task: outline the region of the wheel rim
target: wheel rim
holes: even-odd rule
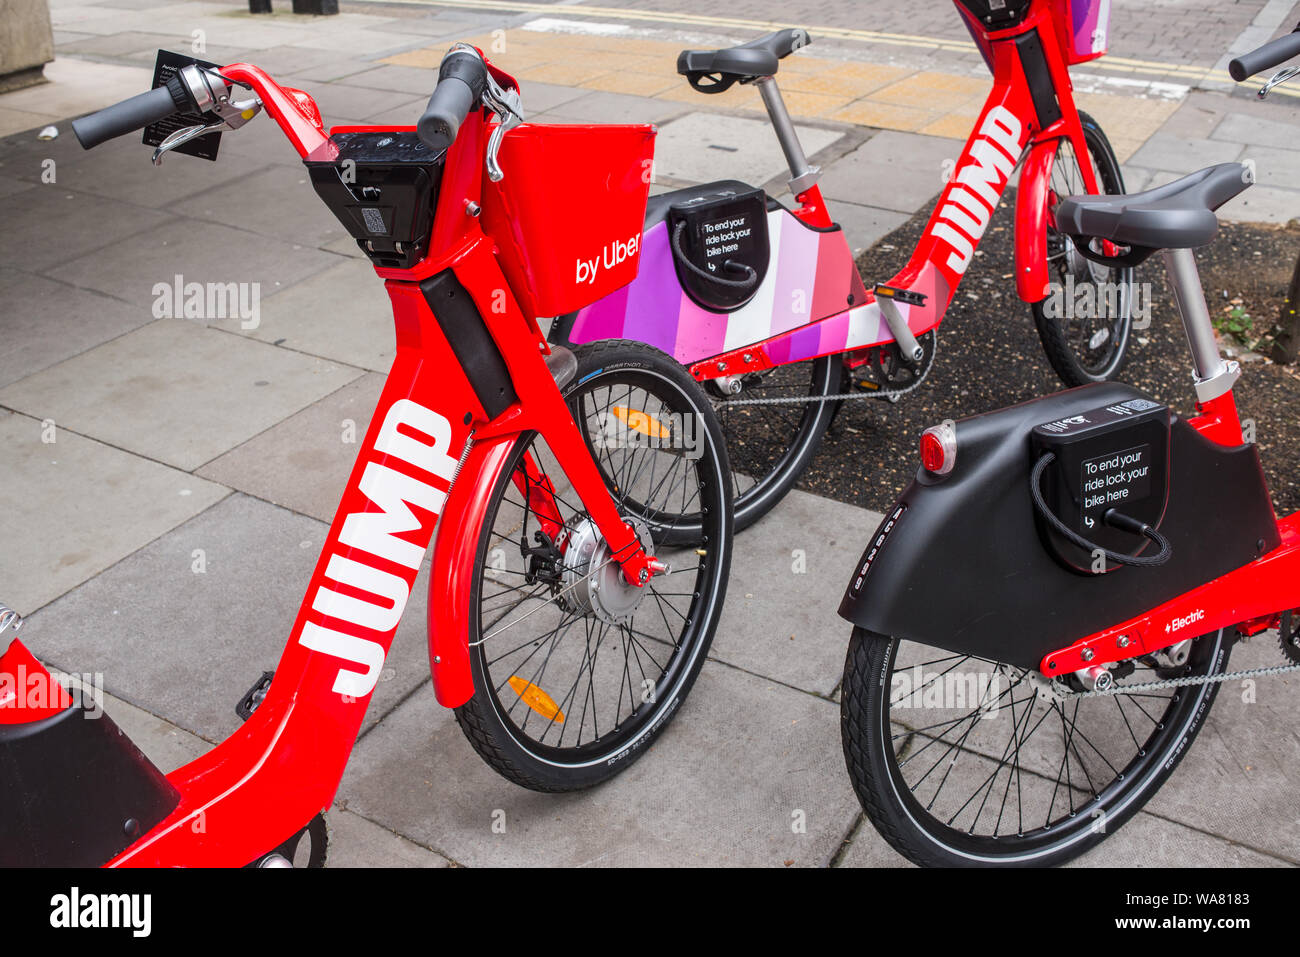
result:
[[[1049,226],[1047,230],[1047,259],[1055,280],[1062,290],[1062,315],[1047,320],[1059,325],[1076,363],[1087,378],[1099,381],[1108,378],[1122,361],[1130,333],[1134,301],[1134,269],[1106,267],[1088,260],[1080,254],[1071,238]],[[1070,140],[1059,140],[1050,181],[1051,194],[1059,198],[1088,193],[1079,162]],[[1100,148],[1088,136],[1089,162],[1103,191],[1109,194],[1122,193],[1122,187],[1109,167],[1103,170],[1093,154]],[[1065,298],[1068,290],[1074,290],[1073,297]]]
[[[888,693],[881,694],[881,750],[897,803],[927,837],[942,849],[977,863],[1031,861],[1104,834],[1124,821],[1166,768],[1164,761],[1214,694],[1215,685],[1192,686],[1171,691],[1054,702],[1034,689],[1027,671],[894,640],[888,658]],[[1224,667],[1227,652],[1222,633],[1197,639],[1185,674],[1205,674]],[[951,705],[962,683],[976,707],[927,707],[926,699]],[[1140,664],[1125,683],[1135,684],[1158,679],[1148,666]]]
[[[725,538],[722,476],[711,451],[692,460],[679,449],[611,442],[607,427],[616,407],[635,410],[660,423],[696,412],[679,388],[657,373],[622,373],[592,377],[570,396],[570,405],[620,509],[656,557],[672,565],[671,575],[653,577],[629,611],[625,595],[603,602],[590,591],[610,588],[614,563],[607,548],[591,543],[595,530],[540,435],[521,441],[506,466],[508,476],[487,517],[486,553],[477,587],[478,616],[474,652],[488,699],[511,737],[535,759],[574,768],[604,761],[637,743],[676,702],[682,684],[700,656],[716,610],[719,559],[714,546]],[[563,523],[548,554],[524,555],[520,534],[530,550],[546,549],[540,511],[525,499],[527,456],[554,488]],[[697,548],[655,547],[655,537],[673,529],[688,515],[703,526]],[[695,437],[707,447],[712,440],[701,426]]]

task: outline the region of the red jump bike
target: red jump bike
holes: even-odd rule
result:
[[[1250,167],[1233,163],[1208,168],[1147,192],[1123,197],[1080,196],[1061,200],[1054,219],[1083,255],[1114,268],[1129,267],[1160,250],[1192,355],[1197,415],[1187,420],[1134,388],[1110,383],[1088,386],[930,429],[921,438],[922,467],[870,541],[839,611],[855,625],[844,672],[841,724],[847,769],[864,808],[882,836],[915,864],[943,866],[1046,865],[1067,862],[1112,834],[1156,793],[1196,739],[1222,682],[1300,671],[1300,515],[1275,516],[1255,445],[1245,443],[1233,391],[1241,369],[1220,355],[1192,249],[1211,242],[1219,226],[1213,211],[1252,184]],[[1277,630],[1282,660],[1272,666],[1233,672],[1227,666],[1235,641]],[[1300,54],[1300,33],[1243,57],[1254,73]]]
[[[994,76],[986,102],[909,262],[898,274],[869,288],[862,282],[846,240],[817,186],[821,171],[809,163],[776,82],[780,60],[812,41],[804,30],[784,30],[730,49],[682,52],[677,68],[700,93],[717,94],[741,82],[758,88],[790,169],[789,189],[798,206],[790,210],[756,187],[730,180],[654,195],[647,211],[639,276],[631,284],[556,321],[549,338],[568,345],[608,338],[638,339],[671,354],[708,387],[721,418],[731,458],[738,529],[746,528],[778,503],[808,466],[843,400],[881,397],[893,401],[919,386],[934,364],[937,330],[1002,196],[1019,170],[1015,221],[1017,293],[1030,307],[1049,362],[1067,386],[1115,378],[1126,356],[1133,313],[1133,267],[1089,260],[1054,222],[1054,207],[1064,195],[1124,193],[1120,164],[1098,123],[1074,105],[1069,67],[1105,54],[1110,4],[1104,0],[957,0],[956,5]],[[1090,292],[1098,307],[1083,315],[1059,315],[1044,306],[1052,283]],[[887,190],[888,183],[863,183],[865,202],[873,189]]]
[[[59,687],[36,700],[24,691],[51,679],[20,641],[12,639],[0,659],[0,864],[147,866],[320,863],[324,851],[321,813],[330,806],[412,586],[432,542],[429,648],[434,688],[486,762],[518,785],[550,792],[593,786],[640,757],[676,714],[702,666],[723,606],[733,529],[725,442],[704,391],[679,364],[644,344],[614,341],[575,349],[549,348],[529,307],[575,309],[634,277],[655,132],[648,126],[521,127],[518,86],[473,48],[459,45],[446,56],[427,109],[415,128],[336,127],[327,134],[312,98],[241,62],[215,70],[190,62],[154,90],[73,122],[84,148],[168,119],[175,126],[154,157],[218,130],[237,129],[265,108],[301,156],[317,192],[371,258],[393,304],[398,352],[277,670],[245,696],[241,730],[200,758],[164,777],[105,717],[96,719]],[[565,199],[610,188],[600,215],[552,233],[559,183]],[[574,262],[591,263],[598,274],[576,283]],[[16,616],[0,608],[0,632],[16,625]]]

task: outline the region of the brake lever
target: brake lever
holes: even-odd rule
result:
[[[486,165],[490,181],[494,183],[501,181],[505,175],[498,161],[498,154],[506,133],[523,123],[522,99],[518,90],[504,90],[489,73],[487,77],[487,86],[483,95],[483,103],[498,117],[499,123],[491,133],[486,153]]]
[[[1276,87],[1296,76],[1300,72],[1300,68],[1296,67],[1287,67],[1274,74],[1270,79],[1257,93],[1257,97],[1262,100]]]
[[[518,90],[506,90],[497,83],[480,51],[468,44],[458,43],[451,49],[465,51],[477,57],[484,63],[486,84],[481,99],[482,104],[498,118],[499,122],[491,134],[486,152],[486,162],[489,178],[493,183],[500,182],[504,177],[504,172],[498,163],[498,154],[506,133],[523,123],[522,97]]]
[[[152,161],[155,166],[160,166],[166,153],[208,133],[235,130],[254,118],[264,106],[257,96],[237,101],[230,99],[234,86],[217,72],[187,65],[180,72],[201,112],[215,115],[215,119],[175,130],[165,138],[154,151]]]

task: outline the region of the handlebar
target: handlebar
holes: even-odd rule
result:
[[[421,141],[432,150],[446,150],[454,141],[461,125],[469,114],[480,102],[487,85],[487,69],[481,57],[475,52],[465,49],[454,49],[443,58],[439,73],[439,80],[417,125],[417,133]]]
[[[180,83],[178,77],[173,77],[167,85],[155,88],[73,121],[71,126],[81,146],[88,150],[110,139],[142,129],[175,113],[190,110],[189,95]]]
[[[1297,31],[1276,39],[1231,61],[1229,65],[1230,76],[1236,81],[1240,82],[1254,75],[1276,67],[1300,55],[1300,26]]]

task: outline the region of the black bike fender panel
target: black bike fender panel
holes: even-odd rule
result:
[[[106,863],[161,821],[179,804],[180,795],[164,776],[103,711],[75,703],[52,717],[24,724],[0,724],[0,867],[96,867]]]
[[[450,269],[420,282],[420,289],[433,314],[488,417],[495,418],[519,400],[506,364],[472,298]]]
[[[1255,446],[1226,448],[1213,444],[1176,416],[1171,429],[1169,499],[1160,530],[1174,546],[1171,560],[1154,568],[1122,568],[1103,575],[1081,575],[1062,566],[1044,544],[1029,495],[1030,433],[1036,425],[1147,395],[1124,384],[1104,383],[1079,388],[957,422],[957,464],[951,473],[940,478],[920,470],[871,539],[840,606],[840,616],[867,630],[1035,670],[1046,654],[1130,618],[1246,564],[1280,544],[1275,518]]]

